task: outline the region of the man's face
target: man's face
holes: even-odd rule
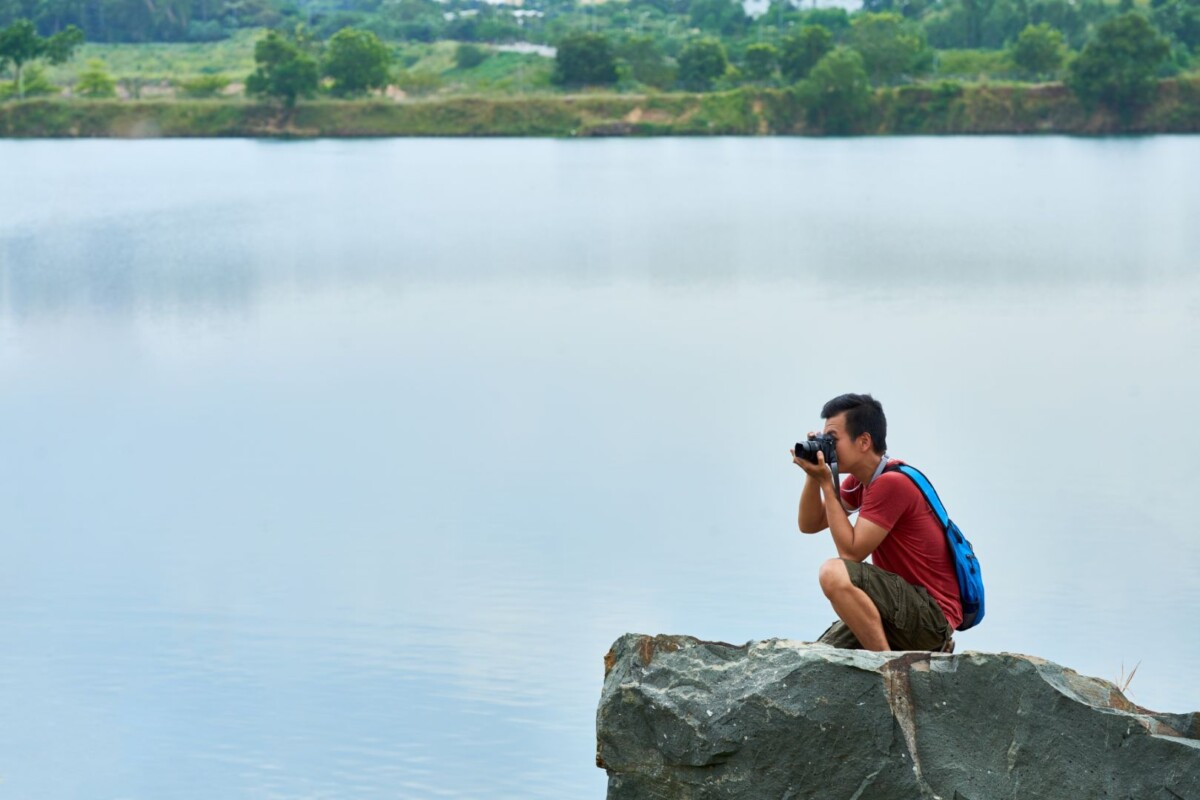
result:
[[[840,467],[846,472],[863,457],[863,449],[860,442],[868,434],[862,434],[857,441],[851,438],[846,429],[845,411],[826,420],[823,432],[827,435],[834,437],[836,441],[836,451]]]

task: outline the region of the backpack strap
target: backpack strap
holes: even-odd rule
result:
[[[916,484],[941,524],[947,540],[958,586],[963,616],[963,621],[957,626],[957,630],[966,630],[982,622],[985,611],[985,594],[979,563],[972,546],[955,523],[950,520],[945,508],[929,480],[916,468],[903,464],[886,470],[901,472]]]
[[[948,528],[950,524],[948,514],[935,489],[925,475],[916,468],[906,464],[901,464],[889,467],[884,472],[901,472],[912,480],[922,492],[944,529]]]

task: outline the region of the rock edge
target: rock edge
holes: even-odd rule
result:
[[[597,765],[609,772],[608,800],[651,798],[804,798],[982,800],[993,798],[1111,798],[1122,800],[1200,800],[1200,714],[1157,714],[1131,703],[1113,684],[1029,655],[969,652],[953,655],[912,652],[872,653],[778,639],[735,645],[681,636],[628,634],[618,639],[605,658],[605,679],[597,716]]]

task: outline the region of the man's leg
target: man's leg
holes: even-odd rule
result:
[[[868,594],[853,584],[846,566],[842,559],[831,559],[822,565],[819,576],[821,588],[838,616],[847,626],[866,650],[885,651],[890,649],[879,611]]]

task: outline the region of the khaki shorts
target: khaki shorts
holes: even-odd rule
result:
[[[950,642],[953,631],[940,608],[924,588],[912,585],[899,576],[869,564],[843,559],[852,583],[867,594],[880,612],[886,637],[892,650],[943,651]],[[862,645],[846,625],[839,619],[817,641],[839,648],[848,649],[862,649]]]

